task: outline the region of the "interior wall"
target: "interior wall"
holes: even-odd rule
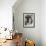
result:
[[[0,0],[0,27],[7,27],[8,29],[12,29],[12,8],[13,4],[17,1],[15,0]]]
[[[42,0],[41,3],[41,14],[40,19],[41,17],[40,21],[41,25],[40,23],[41,27],[41,36],[42,46],[46,46],[46,0]]]
[[[33,40],[35,42],[36,46],[41,46],[41,33],[40,35],[41,30],[40,32],[41,29],[40,26],[41,28],[40,23],[41,9],[41,1],[39,0],[24,0],[20,3],[21,4],[16,7],[14,4],[15,7],[13,7],[14,18],[15,22],[14,20],[15,28],[15,30],[18,30],[18,32],[22,32],[23,34],[24,39],[27,39],[25,38]],[[23,25],[23,13],[35,13],[35,28],[24,28]]]

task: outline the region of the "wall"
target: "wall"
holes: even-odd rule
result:
[[[27,39],[25,38],[29,39],[34,40],[36,45],[37,46],[41,46],[41,36],[40,31],[41,33],[41,29],[40,26],[41,28],[40,21],[41,17],[40,19],[41,15],[41,1],[39,0],[22,0],[22,1],[18,6],[17,3],[13,6],[13,10],[15,22],[14,21],[15,26],[15,30],[18,30],[18,32],[22,32],[23,34],[24,39]],[[23,25],[23,13],[35,13],[35,28],[24,28]],[[17,6],[16,7],[16,5],[17,5]]]
[[[40,21],[41,25],[40,23],[41,27],[41,36],[42,46],[46,46],[46,0],[42,0],[41,3],[41,14],[40,19],[41,17]]]
[[[0,0],[0,27],[6,27],[10,29],[12,29],[12,8],[13,4],[17,1],[15,0]]]

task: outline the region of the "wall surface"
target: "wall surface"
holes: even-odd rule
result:
[[[22,32],[23,34],[24,39],[27,39],[25,38],[29,39],[34,40],[34,41],[36,45],[37,46],[41,46],[41,35],[40,31],[41,33],[41,28],[39,27],[41,27],[40,23],[41,25],[40,21],[41,17],[40,19],[41,15],[41,1],[39,0],[23,0],[19,5],[16,3],[13,8],[14,18],[15,22],[14,20],[15,28],[15,30],[18,30],[18,32]],[[24,28],[23,25],[23,13],[35,13],[35,28]],[[17,6],[16,7],[16,5],[17,5]]]
[[[0,0],[0,27],[6,27],[10,29],[12,28],[12,8],[13,4],[17,1],[15,0]]]
[[[41,27],[41,34],[42,46],[46,46],[46,0],[42,0],[41,3],[41,14],[40,19],[41,17],[40,21],[41,25],[40,23]]]

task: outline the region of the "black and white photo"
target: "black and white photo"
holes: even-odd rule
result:
[[[35,27],[35,13],[24,13],[23,16],[23,26],[26,27]]]

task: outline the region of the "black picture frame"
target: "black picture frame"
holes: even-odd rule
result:
[[[26,28],[34,28],[35,26],[35,13],[23,13],[23,27]]]

